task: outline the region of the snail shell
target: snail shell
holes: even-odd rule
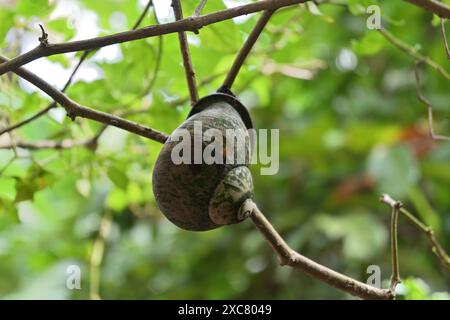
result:
[[[253,185],[252,178],[249,168],[251,144],[248,129],[252,127],[250,116],[244,106],[235,98],[231,95],[216,93],[200,99],[193,108],[187,118],[172,134],[164,145],[156,161],[153,173],[153,190],[156,201],[163,214],[172,222],[179,227],[187,230],[198,231],[210,230],[223,225],[237,223],[245,219],[246,215],[240,208],[244,202],[252,197]],[[223,137],[223,148],[219,157],[223,159],[222,163],[207,164],[203,161],[199,164],[194,164],[193,160],[189,163],[174,164],[171,157],[173,149],[180,141],[172,137],[180,137],[182,130],[187,130],[190,134],[191,149],[194,145],[194,131],[198,138],[199,131],[193,130],[195,122],[201,124],[202,156],[205,147],[212,142],[202,137],[207,135],[208,129],[218,129]],[[227,145],[227,129],[233,129],[237,143]],[[235,161],[226,161],[227,157]],[[194,151],[192,149],[191,153],[193,159]]]

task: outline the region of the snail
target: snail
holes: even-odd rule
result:
[[[165,216],[173,223],[182,229],[194,231],[204,231],[214,229],[224,225],[233,224],[243,221],[249,214],[248,205],[251,201],[253,194],[253,182],[249,167],[252,145],[248,129],[252,129],[252,122],[247,110],[234,95],[222,93],[215,93],[198,100],[191,110],[186,120],[170,135],[159,154],[154,167],[152,179],[153,191],[157,205]],[[211,150],[211,144],[221,137],[225,139],[211,153],[216,161],[212,163],[198,157]],[[192,161],[174,161],[174,154]],[[180,143],[187,143],[187,147],[180,152]],[[230,132],[235,136],[230,136]],[[180,137],[185,137],[186,141]]]

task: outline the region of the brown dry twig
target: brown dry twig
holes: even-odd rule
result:
[[[429,131],[430,137],[434,140],[439,140],[450,141],[450,137],[446,136],[438,135],[436,135],[434,130],[433,115],[433,110],[431,102],[423,95],[422,91],[421,86],[420,67],[421,61],[417,61],[415,67],[416,90],[418,99],[420,102],[426,106],[428,114],[428,121]]]
[[[383,28],[376,30],[383,35],[386,40],[387,40],[395,46],[409,55],[417,61],[420,61],[424,63],[435,70],[445,78],[450,81],[450,74],[439,64],[433,60],[429,57],[419,53],[417,49],[407,44],[401,40],[397,38],[387,30]]]
[[[391,238],[391,254],[392,272],[390,288],[391,291],[394,295],[396,287],[401,281],[399,268],[398,251],[397,231],[398,229],[398,212],[403,206],[402,202],[395,201],[392,199],[387,199],[387,195],[384,194],[379,198],[380,202],[385,202],[383,203],[389,202],[392,209],[391,218],[390,236]]]
[[[230,90],[242,66],[257,40],[259,36],[262,32],[267,23],[274,12],[273,10],[268,10],[263,12],[262,16],[259,19],[244,44],[241,48],[236,57],[225,80],[224,81],[221,90]]]
[[[193,16],[196,17],[200,16],[201,12],[206,4],[207,0],[201,0],[199,4],[196,8],[194,12]]]
[[[394,299],[394,292],[389,289],[380,289],[361,282],[330,269],[311,260],[290,248],[284,240],[254,203],[253,204],[249,209],[251,219],[257,228],[263,235],[268,242],[279,257],[280,264],[290,266],[303,272],[334,287],[344,291],[352,295],[365,299]]]
[[[186,33],[182,31],[178,33],[179,43],[182,56],[185,73],[186,79],[188,85],[192,106],[196,103],[198,99],[198,94],[196,82],[195,73],[190,54]],[[176,20],[178,21],[183,19],[183,13],[181,4],[179,0],[172,0],[172,6]]]
[[[421,231],[426,235],[431,245],[433,252],[446,267],[450,268],[450,258],[449,256],[436,238],[434,232],[432,228],[424,224],[411,213],[402,206],[397,210],[406,217]],[[391,196],[387,194],[383,194],[380,198],[380,202],[384,203],[388,205],[392,208],[398,205],[399,202],[394,200]]]
[[[441,2],[434,0],[406,0],[406,1],[411,3],[437,15],[440,17],[450,18],[450,7]]]
[[[445,51],[448,59],[450,59],[450,51],[446,35],[445,24],[445,19],[443,18],[440,19],[441,25],[441,33],[443,40]]]
[[[266,10],[272,10],[297,4],[306,2],[309,0],[263,0],[239,6],[196,17],[190,17],[177,21],[168,23],[149,26],[135,30],[122,32],[111,35],[64,43],[50,43],[45,46],[39,45],[33,49],[21,55],[0,64],[0,75],[13,70],[25,64],[40,58],[57,54],[95,49],[114,44],[127,42],[150,37],[184,31],[197,32],[202,27],[240,16]]]
[[[68,116],[73,120],[77,117],[85,118],[109,125],[111,125],[136,134],[162,143],[166,141],[167,135],[158,131],[110,114],[92,109],[81,105],[71,99],[66,95],[52,86],[42,79],[34,74],[23,68],[19,68],[13,72],[34,85],[46,93],[55,101],[61,105],[66,111]],[[0,56],[0,62],[7,61],[9,59]]]
[[[33,115],[28,118],[21,121],[4,129],[0,130],[0,136],[6,133],[17,129],[37,119],[46,114],[50,110],[57,107],[57,103],[53,101],[45,108]],[[88,50],[84,51],[79,60],[62,89],[61,92],[65,92],[71,84],[75,75],[78,71],[82,64],[88,56],[94,50]],[[152,0],[149,0],[143,11],[135,23],[132,29],[133,30],[139,27],[139,26],[143,20],[149,9],[152,5]],[[43,34],[42,38],[47,38],[48,34],[46,33],[41,25],[38,25],[41,27]]]

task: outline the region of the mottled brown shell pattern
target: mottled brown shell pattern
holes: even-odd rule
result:
[[[187,230],[198,231],[210,230],[226,224],[238,223],[243,218],[238,216],[239,207],[245,200],[252,197],[253,184],[251,174],[247,166],[250,161],[250,137],[241,116],[242,112],[229,103],[230,98],[222,99],[220,95],[214,95],[209,99],[201,99],[196,107],[201,111],[195,112],[172,133],[171,137],[176,136],[180,130],[188,130],[191,134],[191,145],[194,146],[194,121],[202,121],[202,135],[210,128],[219,129],[226,138],[226,129],[237,130],[242,143],[235,144],[233,150],[227,150],[225,139],[222,157],[226,158],[227,153],[233,152],[235,163],[213,164],[174,164],[171,158],[172,149],[180,142],[169,138],[163,147],[157,159],[153,173],[153,190],[157,204],[165,216],[172,222],[179,227]],[[238,164],[236,160],[239,155],[245,155],[243,163]],[[202,151],[210,142],[202,142]]]

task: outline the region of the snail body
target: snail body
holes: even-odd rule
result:
[[[230,95],[217,93],[200,99],[192,109],[188,117],[171,135],[164,145],[156,161],[153,173],[153,190],[156,201],[163,214],[172,222],[179,227],[187,230],[198,231],[210,230],[224,225],[237,223],[245,219],[247,214],[241,209],[244,202],[252,197],[253,187],[252,177],[249,169],[251,144],[247,129],[253,127],[248,113],[244,106],[235,98]],[[198,158],[199,154],[203,156],[211,148],[211,144],[219,136],[223,137],[221,148],[215,148],[212,154],[216,160],[212,163]],[[188,143],[189,149],[184,149],[181,156],[185,159],[191,158],[189,162],[177,163],[174,159],[174,154],[180,153],[180,136],[188,140],[182,143]],[[233,138],[228,136],[229,131],[233,133]],[[186,157],[185,152],[190,153],[191,157]]]

